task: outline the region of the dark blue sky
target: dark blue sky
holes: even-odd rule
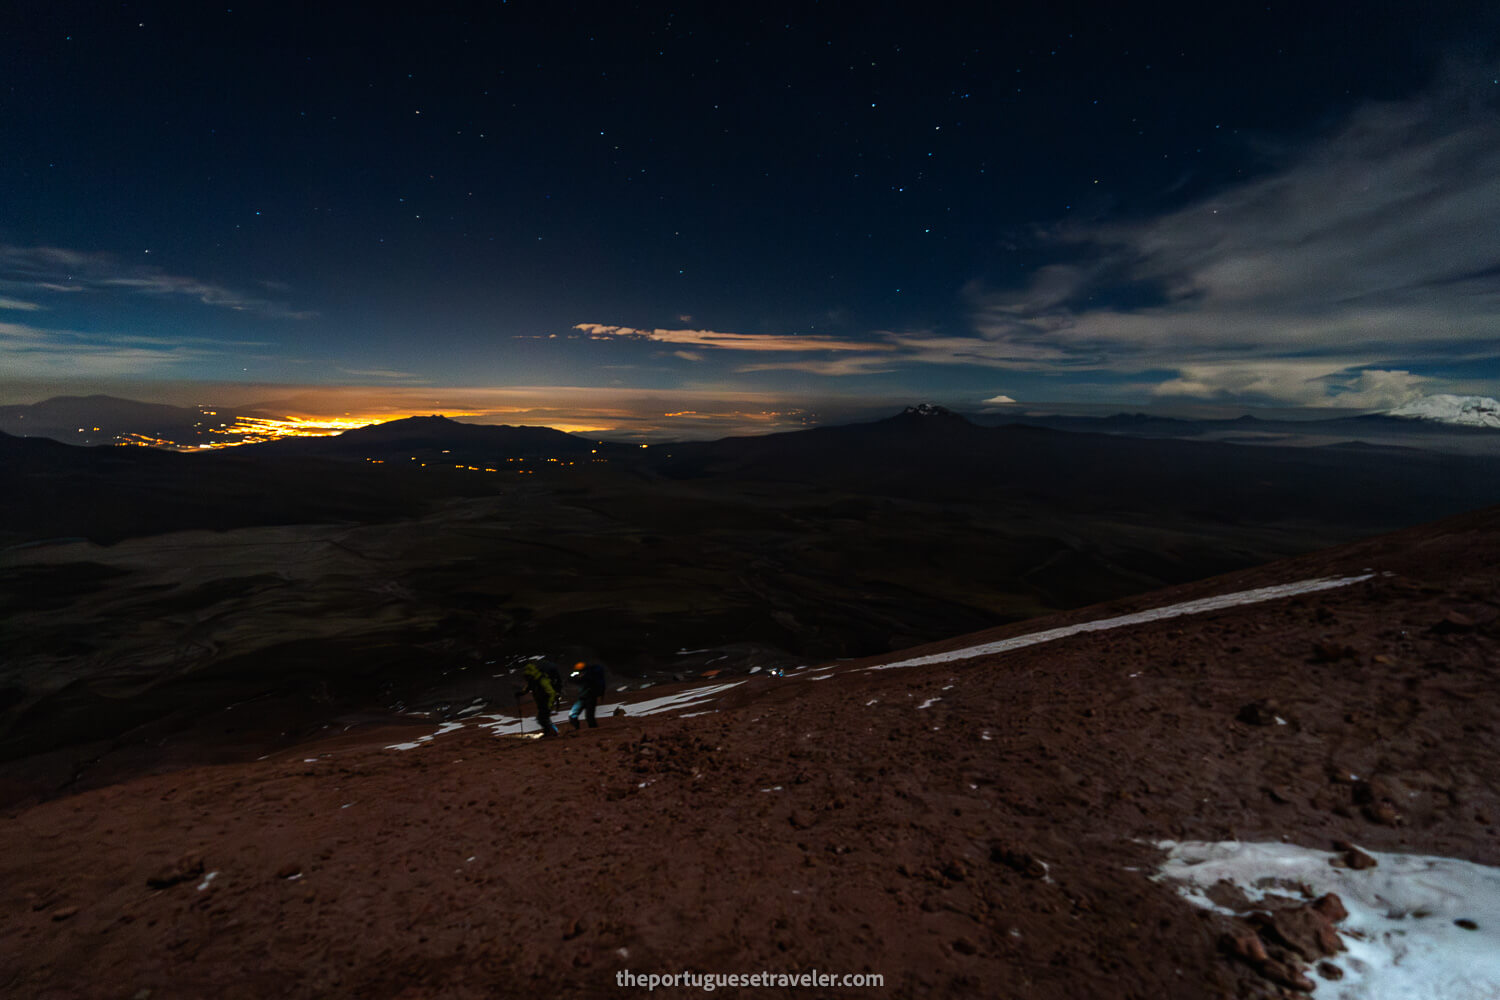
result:
[[[161,396],[304,386],[388,387],[375,396],[482,409],[480,389],[545,409],[552,387],[597,388],[601,412],[716,399],[783,409],[845,399],[928,397],[970,407],[1000,395],[1027,401],[1384,407],[1423,391],[1495,391],[1500,287],[1499,19],[1484,4],[1391,4],[1071,5],[1040,11],[966,6],[431,4],[390,15],[352,5],[18,3],[0,13],[0,391],[12,397],[121,386]]]

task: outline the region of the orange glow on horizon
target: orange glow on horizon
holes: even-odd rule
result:
[[[234,423],[206,428],[207,433],[219,439],[206,443],[181,443],[140,434],[123,435],[115,444],[123,446],[142,446],[181,451],[217,450],[295,437],[330,437],[350,430],[409,417],[430,415],[414,413],[383,413],[376,415],[346,415],[333,417],[289,416],[278,418],[239,416]],[[450,416],[468,416],[473,414],[462,413]]]
[[[331,416],[237,417],[234,423],[204,429],[218,440],[184,443],[138,434],[122,435],[115,443],[120,446],[141,446],[180,451],[218,450],[288,438],[336,436],[346,431],[413,417],[433,415],[429,413],[384,412],[375,414]],[[548,422],[552,429],[575,434],[589,434],[613,429],[607,425],[558,422]],[[441,415],[453,419],[475,416],[494,416],[480,412],[446,412]]]

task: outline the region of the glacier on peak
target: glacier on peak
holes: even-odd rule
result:
[[[1437,394],[1423,397],[1387,411],[1385,415],[1468,426],[1500,429],[1500,401],[1489,397],[1469,395]]]

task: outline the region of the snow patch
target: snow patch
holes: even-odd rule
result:
[[[744,680],[696,687],[673,694],[625,705],[632,716],[653,714],[685,708],[715,697],[725,691],[745,683]]]
[[[937,702],[943,700],[939,697],[933,697],[925,700],[917,706],[918,710],[926,709]]]
[[[215,870],[207,873],[204,877],[203,881],[196,887],[199,892],[206,890],[215,878],[219,875],[219,871]]]
[[[1314,579],[1215,596],[1116,617],[1096,620],[1028,634],[972,647],[871,666],[866,670],[883,670],[956,661],[1007,652],[1084,633],[1105,630],[1219,610],[1346,586],[1371,579],[1374,574],[1364,574],[1358,576]]]
[[[1270,895],[1310,900],[1329,892],[1337,893],[1349,915],[1335,927],[1348,950],[1329,960],[1345,973],[1342,980],[1319,982],[1316,996],[1338,1000],[1491,1000],[1500,995],[1500,869],[1450,858],[1365,851],[1378,862],[1374,868],[1359,870],[1331,866],[1334,854],[1282,843],[1220,843],[1163,841],[1157,845],[1168,853],[1153,880],[1175,884],[1179,893],[1196,906],[1227,914],[1234,913],[1210,901],[1205,892],[1222,880],[1239,888],[1251,902],[1260,903]]]
[[[417,748],[423,744],[430,742],[437,737],[465,727],[465,722],[444,722],[437,731],[429,735],[418,737],[415,741],[390,745],[384,748],[389,749],[409,750]]]
[[[637,702],[621,703],[631,716],[646,715],[695,707],[704,709],[691,715],[705,714],[715,709],[701,705],[727,690],[747,682],[739,681],[694,687],[674,694]],[[541,736],[534,719],[508,715],[490,714],[472,717],[468,722],[497,735],[508,736]],[[448,722],[431,735],[419,737],[414,741],[389,745],[386,750],[407,750],[414,749],[446,733],[465,727],[466,722]]]

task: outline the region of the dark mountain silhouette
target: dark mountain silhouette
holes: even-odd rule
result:
[[[25,420],[37,425],[61,427],[76,427],[84,424],[105,422],[121,426],[131,424],[149,425],[188,422],[199,419],[201,411],[197,408],[148,403],[98,394],[86,396],[58,396],[33,404],[0,407],[0,428],[9,433],[12,423]]]
[[[209,423],[232,423],[235,417],[226,410],[147,403],[104,395],[53,397],[38,403],[0,407],[0,432],[19,436],[51,438],[73,444],[91,445],[111,443],[123,435],[137,434],[173,440],[186,440],[206,437]]]
[[[579,471],[627,467],[672,481],[710,481],[722,489],[738,483],[793,483],[836,493],[874,494],[928,501],[976,502],[1062,513],[1125,512],[1156,517],[1186,515],[1211,523],[1323,522],[1377,531],[1398,527],[1500,501],[1500,465],[1484,457],[1385,447],[1349,447],[1348,422],[1338,447],[1304,448],[1059,430],[1022,423],[987,428],[944,408],[924,404],[875,422],[651,448],[595,441],[543,427],[475,425],[436,416],[407,418],[321,438],[292,438],[208,454],[174,455],[149,449],[78,449],[13,438],[0,442],[6,460],[4,510],[11,540],[80,535],[103,541],[188,527],[227,527],[394,516],[442,495],[479,495],[496,487],[433,477],[444,466],[466,468],[509,461],[531,468],[551,468],[548,458]],[[386,480],[352,470],[366,458],[385,462]],[[1161,419],[1135,415],[1113,423],[1160,425]]]
[[[1446,436],[1475,439],[1500,439],[1500,430],[1493,428],[1423,420],[1386,414],[1368,414],[1339,418],[1327,422],[1331,424],[1384,430],[1417,436],[1439,437]]]
[[[1500,455],[1500,433],[1493,429],[1375,414],[1296,420],[1267,418],[1250,414],[1228,419],[1188,419],[1136,413],[1120,413],[1107,416],[1089,416],[1007,413],[978,415],[974,421],[984,426],[1028,426],[1067,431],[1105,433],[1136,437],[1230,439],[1243,443],[1327,443],[1332,440],[1363,439],[1372,444],[1392,444]]]
[[[672,446],[670,458],[656,464],[661,474],[678,479],[726,479],[794,482],[836,489],[914,497],[965,499],[976,497],[1038,501],[1072,511],[1122,510],[1156,514],[1187,513],[1212,520],[1265,522],[1311,518],[1388,529],[1470,509],[1500,500],[1500,466],[1486,457],[1380,448],[1342,449],[1283,447],[1057,430],[1026,424],[983,427],[943,409],[912,410],[875,422]]]
[[[46,539],[80,537],[107,544],[127,538],[191,529],[229,530],[243,526],[376,520],[417,513],[436,497],[470,493],[479,485],[460,477],[417,476],[415,471],[393,470],[306,456],[287,456],[267,462],[235,450],[210,453],[185,453],[134,447],[78,447],[43,438],[23,438],[0,433],[0,546]]]
[[[1251,415],[1230,419],[1186,419],[1139,413],[1121,413],[1102,417],[993,412],[966,418],[941,406],[925,403],[910,407],[900,417],[924,418],[942,427],[965,421],[986,427],[1016,425],[1134,437],[1193,438],[1265,444],[1296,443],[1324,445],[1349,440],[1500,456],[1500,433],[1494,429],[1376,414],[1305,420],[1272,419]],[[0,407],[0,431],[22,436],[49,437],[75,445],[111,444],[131,434],[189,445],[224,439],[208,429],[234,423],[236,416],[272,416],[277,407],[241,408],[167,406],[102,395],[55,397],[36,404]],[[322,440],[340,440],[342,444],[313,444],[309,438],[272,442],[281,451],[344,457],[373,457],[375,446],[443,449],[461,445],[479,462],[494,457],[548,457],[584,453],[577,442],[589,441],[589,448],[601,447],[591,439],[540,427],[516,427],[468,424],[439,417],[418,417],[377,425]],[[597,453],[623,457],[631,446],[607,444]]]
[[[491,462],[517,458],[538,459],[557,458],[586,459],[596,456],[631,457],[639,448],[584,438],[547,427],[470,424],[434,415],[405,418],[346,431],[336,436],[288,438],[244,447],[245,453],[256,456],[306,455],[348,459],[378,458],[386,460],[415,456],[435,460],[447,451],[448,461]]]

